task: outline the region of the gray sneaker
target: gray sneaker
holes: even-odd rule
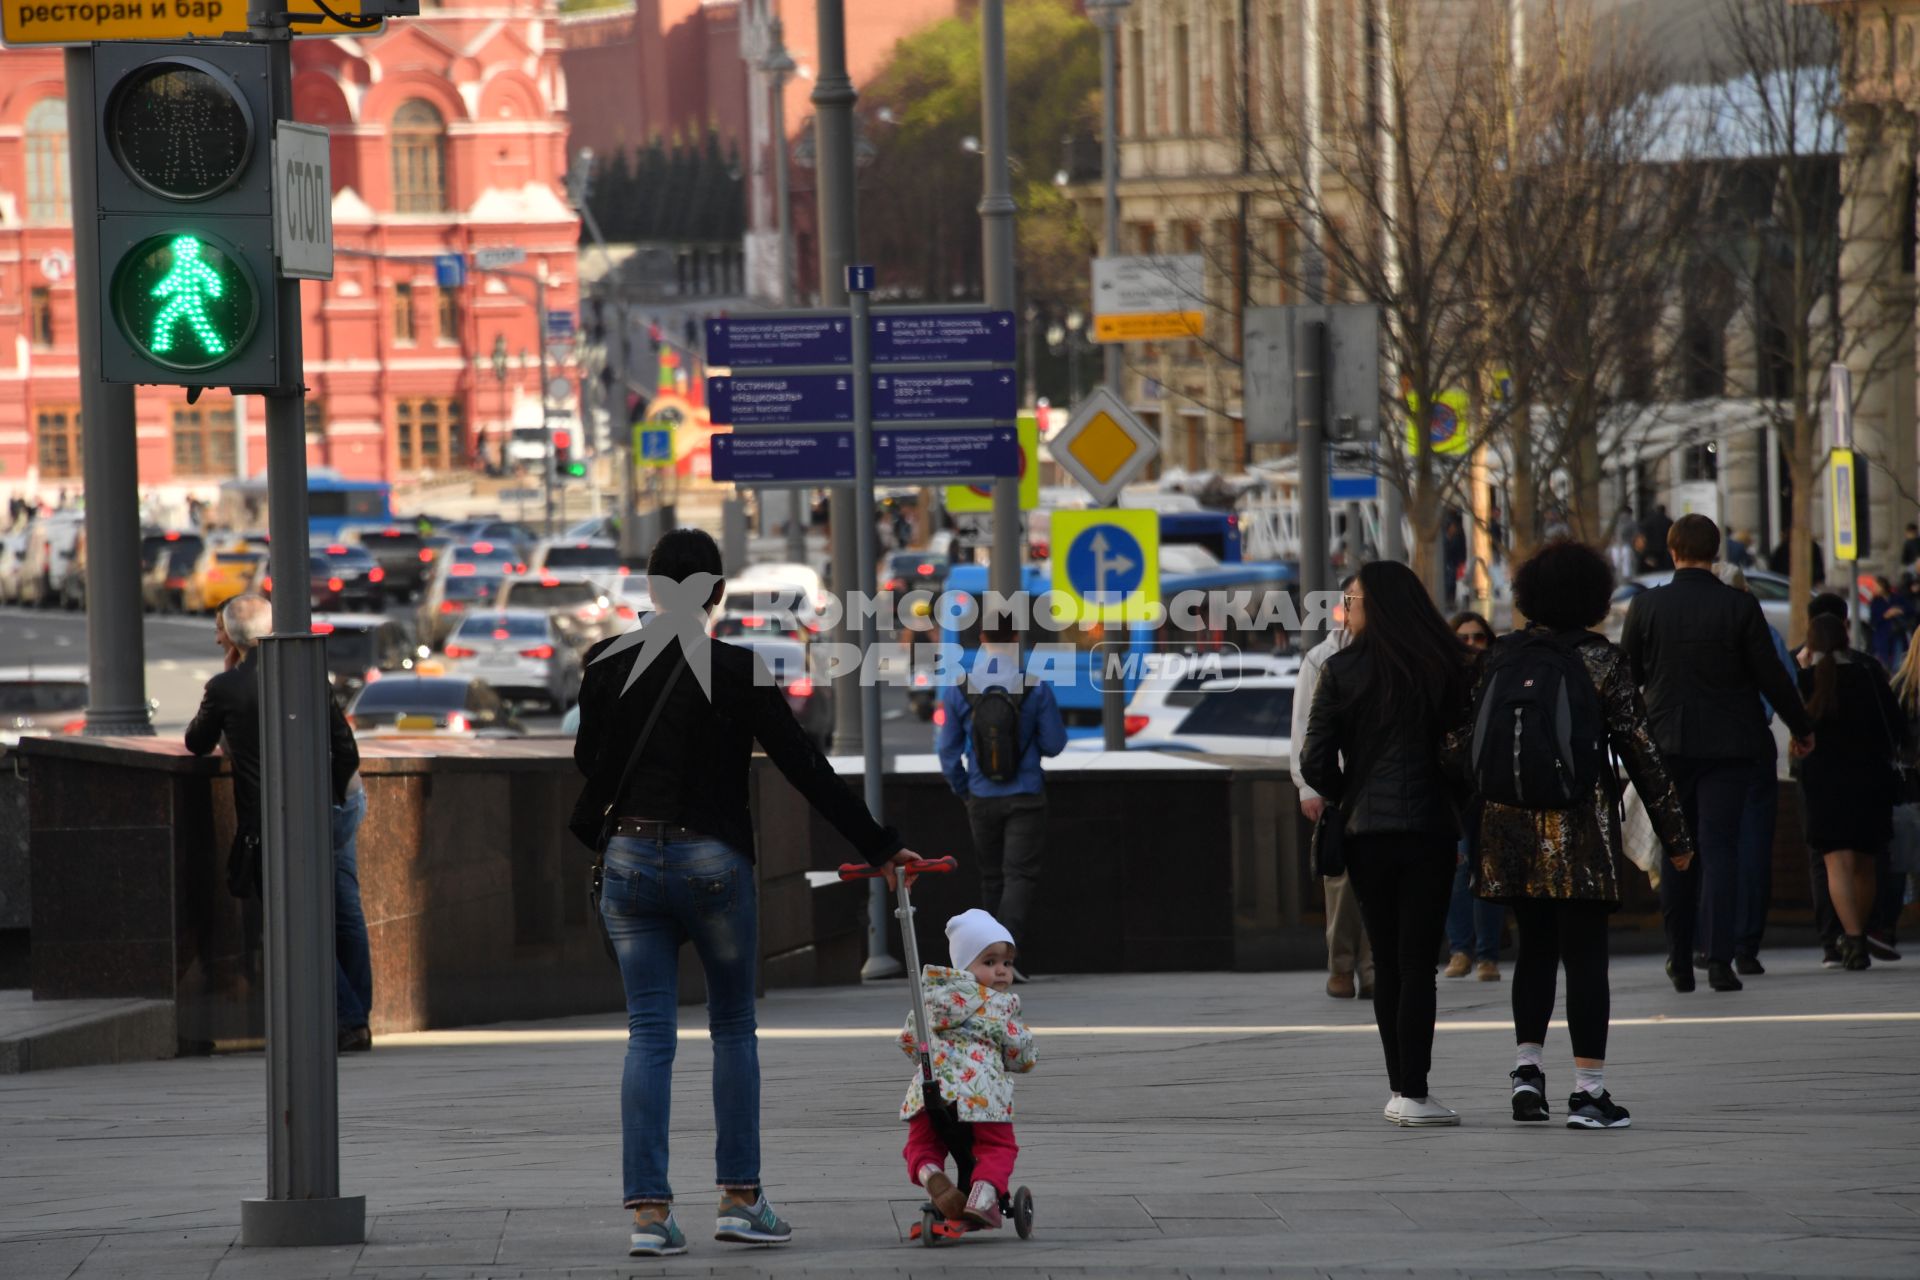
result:
[[[644,1226],[635,1226],[631,1234],[629,1255],[633,1257],[651,1257],[679,1255],[687,1252],[686,1239],[670,1214],[661,1222]]]
[[[715,1240],[726,1242],[767,1246],[787,1243],[791,1240],[792,1228],[775,1213],[763,1193],[752,1206],[722,1203],[716,1222]]]

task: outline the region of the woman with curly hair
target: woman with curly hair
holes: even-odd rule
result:
[[[1625,1128],[1630,1114],[1613,1101],[1603,1082],[1611,1003],[1608,975],[1608,916],[1620,907],[1618,782],[1602,768],[1590,794],[1568,809],[1521,808],[1480,799],[1476,823],[1474,887],[1481,898],[1512,906],[1519,937],[1512,992],[1517,1048],[1511,1079],[1513,1117],[1524,1123],[1550,1120],[1542,1053],[1562,966],[1567,974],[1567,1022],[1574,1058],[1575,1087],[1568,1101],[1568,1128]],[[1597,694],[1607,742],[1645,801],[1660,840],[1675,868],[1686,868],[1694,853],[1681,803],[1652,738],[1645,707],[1623,652],[1591,629],[1606,615],[1614,586],[1611,568],[1595,550],[1563,539],[1546,545],[1516,571],[1513,582],[1515,608],[1531,623],[1525,631],[1502,639],[1494,651],[1535,638],[1551,638],[1578,657]],[[1469,773],[1474,725],[1469,720],[1449,734],[1449,757],[1462,773]],[[1474,691],[1478,701],[1491,663],[1483,666]]]

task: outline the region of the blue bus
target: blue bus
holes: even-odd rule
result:
[[[1157,625],[1139,623],[1125,626],[1128,651],[1124,682],[1128,699],[1140,682],[1148,654],[1201,654],[1232,649],[1274,652],[1289,643],[1283,629],[1259,623],[1263,607],[1278,608],[1274,593],[1288,597],[1287,620],[1297,617],[1299,580],[1297,566],[1290,562],[1235,562],[1197,571],[1161,574],[1162,601],[1171,603],[1184,593],[1205,593],[1206,600],[1195,616],[1182,609],[1178,618],[1171,612]],[[1035,624],[1025,636],[1025,644],[1070,644],[1075,652],[1069,669],[1053,663],[1048,674],[1071,738],[1100,733],[1101,693],[1094,662],[1095,647],[1109,642],[1121,625],[1075,624],[1057,632]],[[970,670],[979,650],[982,628],[977,616],[963,629],[949,611],[939,619],[941,643],[959,646],[961,668]],[[944,590],[977,598],[988,589],[988,572],[985,566],[961,563],[950,571]],[[1026,567],[1022,588],[1035,598],[1050,589],[1050,579],[1038,566]]]
[[[1241,535],[1237,513],[1214,510],[1174,510],[1160,512],[1160,533],[1162,545],[1198,545],[1210,551],[1214,557],[1224,563],[1240,562],[1242,558]]]
[[[336,541],[346,527],[392,522],[391,485],[382,481],[346,479],[330,468],[310,468],[308,480],[309,532],[314,541]],[[221,524],[230,529],[241,530],[266,529],[267,521],[268,488],[265,473],[243,481],[228,481],[221,486],[217,511]]]

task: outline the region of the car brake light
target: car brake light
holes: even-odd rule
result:
[[[801,698],[810,697],[814,688],[812,680],[808,677],[802,676],[790,682],[786,687],[786,692],[792,696]]]
[[[549,573],[544,573],[540,581],[541,586],[558,586],[558,579]]]
[[[584,542],[576,544],[576,549],[583,550],[589,549],[589,544]]]
[[[376,566],[368,572],[369,581],[373,583],[378,583],[384,580],[385,574],[384,569]]]
[[[459,712],[450,712],[447,717],[447,729],[454,731],[468,731],[471,727],[470,722],[466,716]]]
[[[370,668],[365,672],[364,681],[365,684],[370,684],[375,682],[382,678],[382,672],[377,668]]]
[[[325,554],[333,556],[346,555],[348,550],[347,546],[336,544],[330,545],[325,549]]]
[[[1125,715],[1123,719],[1123,727],[1126,735],[1131,736],[1139,732],[1148,725],[1150,718],[1143,715]]]
[[[477,553],[483,555],[488,555],[492,553],[494,549],[492,544],[487,542],[476,542],[473,546],[473,550]]]
[[[904,578],[890,578],[884,585],[883,590],[890,592],[899,592],[905,589],[906,584]]]
[[[476,656],[476,650],[467,647],[449,643],[445,647],[444,652],[445,656],[451,659],[470,658]]]
[[[267,593],[271,593],[273,580],[270,575],[263,579],[263,591]]]
[[[342,579],[338,577],[330,577],[327,581],[327,589],[332,592],[338,593],[344,589],[344,583]]]
[[[441,603],[439,611],[443,614],[451,614],[461,612],[462,606],[457,602],[448,600]]]
[[[164,535],[164,540],[169,542],[178,541],[180,538],[180,534],[176,532],[169,532]]]
[[[935,566],[929,562],[921,563],[916,566],[917,573],[922,576],[931,576],[935,571]]]
[[[62,726],[60,733],[70,735],[77,735],[84,732],[86,725],[85,718],[80,718],[69,721]]]
[[[946,718],[946,714],[944,706],[939,706],[935,708],[931,722],[937,726],[944,725]]]
[[[503,640],[512,638],[509,630],[503,629],[495,629],[491,634],[491,638],[497,640]]]
[[[315,622],[311,624],[311,630],[312,634],[322,636],[332,634],[335,630],[334,625],[328,622]]]
[[[520,651],[520,656],[526,658],[540,660],[550,659],[554,656],[555,650],[551,644],[543,644],[538,646]]]
[[[421,548],[417,556],[421,562],[431,562],[435,557],[435,552],[430,548]]]
[[[185,585],[185,579],[180,577],[168,577],[165,584],[168,589],[182,589]]]
[[[917,672],[913,674],[912,683],[915,687],[925,687],[930,685],[930,676],[925,672]]]
[[[477,567],[470,563],[454,564],[450,570],[450,575],[463,577],[474,576]]]
[[[620,565],[615,570],[617,574],[622,576],[630,574],[631,571],[628,565]]]
[[[747,615],[742,618],[742,625],[747,628],[757,628],[762,626],[764,622],[763,617],[752,615]]]
[[[616,613],[620,618],[630,620],[637,617],[636,611],[630,607],[625,605],[621,605],[616,607]]]

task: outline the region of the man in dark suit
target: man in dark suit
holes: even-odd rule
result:
[[[262,595],[247,593],[230,600],[216,619],[216,639],[225,654],[224,670],[208,681],[200,708],[185,732],[185,745],[197,755],[208,755],[223,742],[234,778],[236,836],[228,867],[229,889],[238,898],[257,896],[261,891],[261,726],[258,640],[271,632],[271,605]],[[335,864],[336,1009],[339,1047],[343,1052],[370,1049],[369,1016],[372,998],[370,946],[357,880],[357,831],[366,811],[365,791],[358,774],[359,757],[354,737],[338,707],[329,698],[332,844]]]
[[[1800,754],[1811,748],[1813,727],[1794,682],[1780,661],[1756,598],[1721,581],[1712,569],[1720,548],[1720,531],[1708,517],[1691,513],[1673,523],[1667,539],[1676,570],[1670,584],[1640,592],[1631,604],[1621,640],[1637,683],[1643,688],[1654,738],[1678,788],[1699,856],[1688,871],[1663,870],[1660,893],[1669,950],[1668,974],[1679,992],[1694,990],[1695,916],[1705,915],[1709,984],[1717,991],[1739,990],[1743,985],[1734,971],[1740,832],[1746,806],[1764,803],[1775,782],[1775,750],[1761,699],[1785,720]]]

